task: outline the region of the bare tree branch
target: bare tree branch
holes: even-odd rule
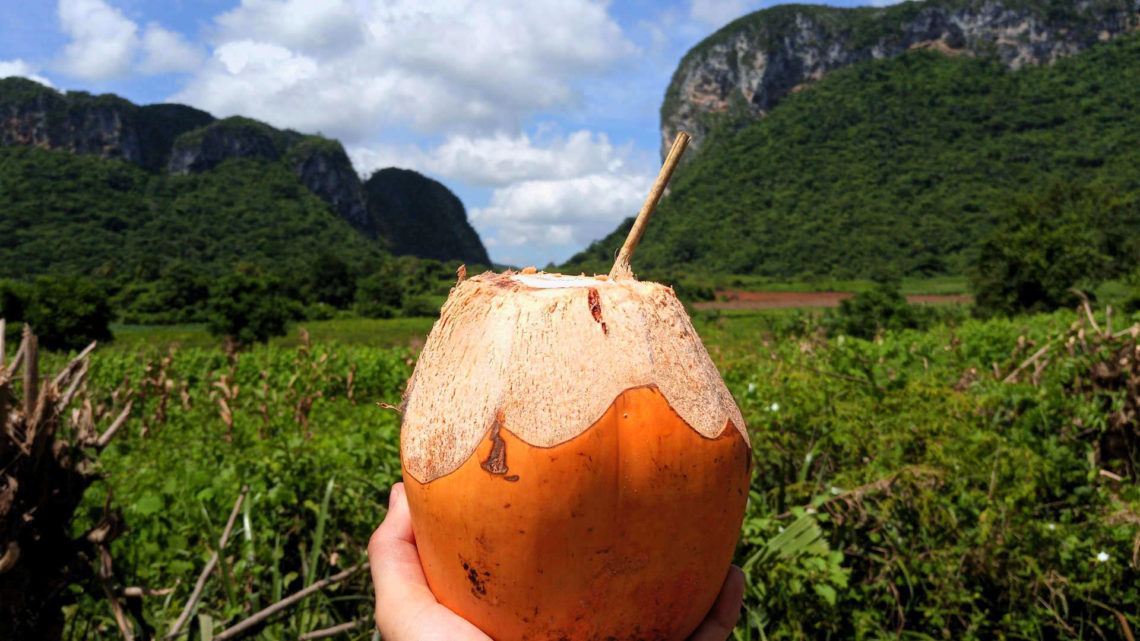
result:
[[[123,410],[108,429],[94,442],[94,446],[98,449],[102,449],[106,447],[119,429],[120,429],[128,417],[133,405],[133,401],[129,401]]]
[[[1004,383],[1010,383],[1015,381],[1018,374],[1047,352],[1051,344],[1052,343],[1048,343],[1023,362],[1001,381]]]
[[[97,346],[97,341],[93,341],[63,368],[52,381],[52,386],[58,388],[78,368],[80,364],[84,362],[86,358]]]
[[[218,641],[235,638],[258,625],[273,615],[301,601],[310,595],[328,586],[341,581],[368,565],[362,562],[348,569],[325,579],[318,581],[303,589],[267,607],[229,628],[215,635],[213,640]]]
[[[346,632],[368,622],[370,619],[367,617],[334,626],[305,633],[298,637],[298,641],[309,641],[334,636],[343,632]]]
[[[84,361],[66,391],[57,403],[57,412],[61,413],[69,404],[80,386],[85,379],[88,369],[88,363]]]
[[[23,350],[25,363],[24,370],[24,411],[26,423],[30,428],[37,404],[39,394],[38,383],[38,339],[31,331],[29,326],[25,323],[23,333]]]

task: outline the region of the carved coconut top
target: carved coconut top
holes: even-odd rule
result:
[[[715,439],[731,424],[748,442],[748,435],[739,410],[671,288],[626,277],[618,280],[550,274],[485,273],[461,282],[452,291],[425,344],[404,396],[401,446],[405,471],[422,483],[450,473],[464,463],[496,424],[534,447],[552,447],[576,437],[595,423],[622,392],[640,386],[655,385],[682,419],[702,436]]]

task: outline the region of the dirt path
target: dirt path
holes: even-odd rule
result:
[[[844,292],[777,292],[728,290],[716,292],[719,300],[695,303],[694,307],[698,309],[743,310],[755,310],[806,307],[836,307],[842,299],[850,297],[855,294]],[[905,297],[911,304],[971,303],[973,299],[967,295],[950,295],[920,294]]]

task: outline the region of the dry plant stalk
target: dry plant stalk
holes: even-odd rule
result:
[[[76,539],[71,536],[71,520],[85,490],[99,475],[94,470],[94,460],[124,424],[131,408],[129,403],[101,434],[95,425],[111,415],[108,408],[93,409],[85,390],[89,356],[95,346],[94,342],[50,380],[40,380],[38,340],[26,325],[17,355],[9,365],[0,364],[0,639],[59,639],[65,623],[61,609],[70,599],[69,585],[97,579],[107,594],[123,635],[130,638],[112,571],[109,545],[122,530],[121,517],[110,509],[109,495],[100,523]],[[65,414],[73,399],[82,399],[81,406]]]
[[[659,201],[691,138],[687,133],[680,130],[653,186],[617,256],[609,276],[612,279],[632,277],[630,262],[633,253],[636,248]]]

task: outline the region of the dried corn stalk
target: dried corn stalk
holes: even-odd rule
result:
[[[94,427],[100,420],[86,395],[87,356],[95,346],[94,342],[50,380],[40,378],[37,340],[26,325],[20,347],[11,363],[4,363],[3,323],[0,319],[0,639],[60,639],[63,626],[62,606],[70,599],[69,585],[95,579],[111,594],[110,543],[121,530],[120,520],[106,505],[102,521],[79,538],[72,538],[70,522],[86,488],[100,476],[94,470],[93,460],[123,425],[130,411],[129,403],[102,433]],[[114,614],[126,636],[130,636],[117,600],[112,599]],[[64,414],[74,400],[78,407]]]

